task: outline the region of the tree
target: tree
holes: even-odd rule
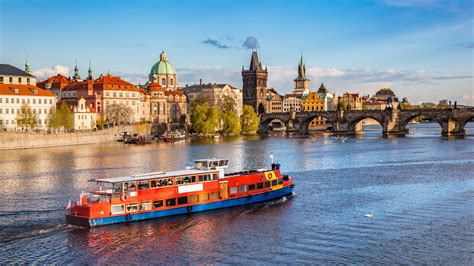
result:
[[[60,106],[58,111],[56,112],[57,118],[59,125],[65,129],[73,129],[74,127],[74,116],[69,106],[66,102],[63,102]]]
[[[24,103],[23,103],[19,112],[16,117],[17,125],[18,126],[22,128],[22,130],[24,129],[28,130],[28,128],[34,128],[37,124],[38,122],[36,116],[32,111],[30,106],[28,104]]]
[[[106,114],[107,120],[114,124],[114,125],[119,124],[127,123],[131,122],[131,118],[133,113],[133,110],[129,107],[123,104],[113,104],[109,106],[108,105],[106,112]]]
[[[252,106],[247,105],[243,105],[243,113],[241,117],[241,125],[242,127],[241,132],[244,134],[248,134],[255,133],[259,129],[260,119],[255,112]]]
[[[106,119],[102,117],[101,117],[97,119],[96,124],[97,126],[103,128],[103,127],[106,123]]]
[[[217,107],[211,106],[209,102],[205,101],[197,101],[192,104],[191,113],[191,119],[192,129],[194,132],[207,135],[216,133],[219,128],[220,119],[221,113]]]
[[[236,112],[235,107],[235,101],[232,97],[228,96],[225,96],[222,108],[222,133],[230,135],[234,135],[239,134],[241,130],[240,119]]]

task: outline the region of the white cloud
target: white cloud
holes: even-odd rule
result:
[[[57,65],[51,68],[44,68],[34,71],[33,70],[33,75],[37,77],[38,80],[44,80],[54,75],[61,74],[67,76],[69,76],[69,68],[65,66],[59,65]]]

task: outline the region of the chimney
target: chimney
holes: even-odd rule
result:
[[[199,85],[202,85],[202,79],[199,79]]]

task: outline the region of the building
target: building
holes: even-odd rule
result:
[[[306,72],[305,65],[303,61],[303,56],[301,55],[300,61],[298,67],[298,75],[296,79],[294,81],[294,87],[293,94],[300,94],[304,96],[308,95],[309,93],[310,85],[310,81],[306,76]]]
[[[171,63],[171,62],[167,60],[167,55],[163,50],[160,56],[160,60],[152,66],[149,76],[149,83],[153,83],[155,82],[159,83],[164,91],[172,91],[177,90],[178,86],[178,82],[177,75],[175,69]]]
[[[203,83],[200,79],[200,83],[189,86],[184,87],[183,89],[186,96],[190,105],[194,102],[199,99],[204,99],[216,106],[222,107],[225,98],[229,97],[233,99],[235,104],[234,107],[238,115],[242,115],[242,91],[228,84],[206,83],[208,84]]]
[[[71,84],[71,79],[67,77],[60,74],[55,75],[57,76],[53,76],[43,81],[37,83],[37,87],[47,90],[52,93],[55,94],[59,102],[61,100],[62,92],[63,89]]]
[[[266,104],[267,104],[265,108],[266,112],[269,113],[279,113],[283,112],[283,97],[280,95],[273,88],[271,89],[267,89],[266,96],[267,94]]]
[[[165,95],[167,98],[167,109],[168,123],[179,124],[182,126],[187,124],[188,116],[188,102],[186,96],[182,90],[177,90],[175,91],[165,91]]]
[[[48,116],[51,111],[56,105],[56,96],[49,92],[36,86],[36,77],[30,74],[28,62],[25,63],[25,71],[7,64],[0,64],[0,130],[4,131],[9,130],[15,130],[17,127],[16,119],[23,104],[27,104],[35,115],[37,120],[37,129],[47,129],[48,120]]]
[[[301,108],[302,94],[286,94],[283,99],[283,112],[288,112],[292,111],[301,112]]]
[[[243,90],[243,104],[252,106],[257,113],[257,114],[261,114],[267,112],[267,87],[268,73],[267,68],[263,69],[262,65],[258,58],[258,55],[256,51],[252,52],[250,65],[248,70],[245,70],[242,66]]]
[[[77,105],[72,108],[73,112],[74,122],[74,129],[77,130],[89,130],[94,129],[96,128],[97,114],[94,109],[89,106],[87,106],[86,101],[83,97],[77,101]]]
[[[323,82],[321,84],[317,92],[317,93],[319,97],[323,102],[324,105],[323,110],[327,111],[331,111],[336,110],[336,102],[335,95],[327,90]]]
[[[362,110],[362,99],[359,95],[359,93],[351,93],[345,92],[341,98],[340,96],[338,100],[338,104],[342,109],[351,110]]]
[[[378,102],[398,102],[398,99],[394,92],[389,88],[380,88],[376,93],[371,99],[371,101]]]
[[[304,98],[301,102],[301,107],[304,112],[323,111],[325,110],[325,104],[324,99],[320,97],[320,95],[316,92],[310,92],[307,97]],[[320,129],[324,128],[325,130],[325,119],[322,117],[316,117],[311,121],[309,125],[309,129]]]

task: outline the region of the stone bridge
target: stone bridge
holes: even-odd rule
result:
[[[474,120],[474,108],[454,109],[420,109],[406,110],[390,109],[383,110],[371,110],[367,111],[361,110],[355,110],[343,111],[344,110],[333,111],[295,112],[262,114],[260,117],[260,134],[268,134],[268,127],[271,122],[278,121],[285,125],[287,132],[298,132],[306,135],[309,131],[308,127],[311,121],[317,117],[322,117],[326,119],[327,126],[331,128],[334,133],[354,133],[357,131],[356,126],[359,122],[365,119],[370,118],[375,120],[382,126],[384,135],[398,134],[403,135],[409,131],[405,128],[409,122],[416,117],[421,116],[434,122],[436,122],[442,127],[442,136],[460,135],[464,135],[465,131],[464,127],[468,121]]]

